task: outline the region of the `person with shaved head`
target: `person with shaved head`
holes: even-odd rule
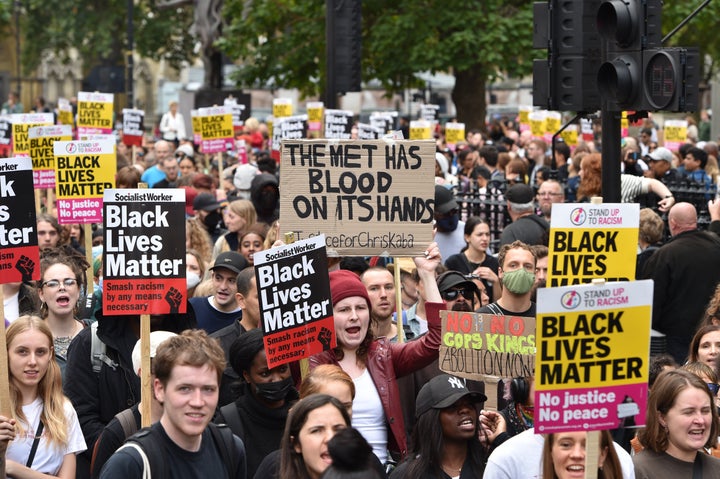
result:
[[[681,202],[673,206],[668,215],[668,223],[672,238],[649,258],[642,273],[639,277],[654,280],[654,291],[652,327],[654,331],[651,346],[653,352],[663,352],[655,348],[662,342],[663,335],[666,345],[666,350],[679,364],[683,364],[688,354],[688,348],[692,337],[703,317],[703,311],[720,279],[720,237],[714,233],[699,230],[697,224],[697,211],[691,203]]]

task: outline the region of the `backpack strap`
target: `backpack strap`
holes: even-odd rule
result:
[[[235,443],[233,433],[229,426],[223,424],[217,425],[213,423],[209,423],[208,425],[216,447],[221,456],[227,472],[228,479],[233,479],[238,466],[237,458],[235,452]]]
[[[120,365],[105,354],[107,349],[107,348],[104,342],[98,337],[98,323],[97,321],[91,324],[91,359],[93,371],[95,374],[99,374],[103,363],[105,364],[114,370]]]
[[[158,479],[166,479],[165,460],[159,441],[155,438],[151,427],[147,427],[142,429],[126,440],[125,445],[134,444],[137,449],[141,449],[145,457],[143,462],[147,476],[144,471],[143,479],[150,479],[151,475]]]
[[[234,402],[221,407],[220,411],[225,421],[225,423],[234,434],[241,438],[241,439],[245,437],[244,429],[239,413],[238,409]]]
[[[136,433],[139,429],[132,408],[128,408],[124,410],[119,412],[115,416],[119,422],[123,430],[124,435],[126,439]]]
[[[148,458],[143,447],[136,443],[132,442],[127,442],[118,448],[116,452],[125,449],[133,449],[137,451],[140,456],[143,463],[143,472],[142,479],[151,479],[151,470]]]

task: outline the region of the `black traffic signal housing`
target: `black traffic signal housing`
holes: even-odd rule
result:
[[[695,49],[662,47],[662,0],[604,0],[597,10],[597,31],[605,41],[604,61],[597,71],[597,84],[602,101],[602,109],[612,111],[630,110],[639,111],[690,111],[697,108],[699,75],[699,55]]]
[[[601,107],[601,101],[597,86],[597,68],[601,61],[601,39],[597,33],[596,18],[600,0],[550,0],[545,2],[534,2],[534,48],[547,48],[548,52],[547,59],[535,60],[533,66],[533,104],[549,110],[572,111],[596,111]]]
[[[338,93],[357,92],[362,91],[361,82],[361,48],[362,42],[361,19],[361,0],[348,0],[340,1],[334,0],[332,9],[326,14],[334,16],[334,26],[333,39],[335,46],[335,53],[336,89]]]

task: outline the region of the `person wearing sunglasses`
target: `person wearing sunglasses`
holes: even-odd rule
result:
[[[455,311],[466,311],[470,312],[475,310],[476,296],[479,300],[479,291],[476,285],[471,278],[457,271],[447,271],[438,277],[437,282],[441,297],[446,301],[447,309]]]

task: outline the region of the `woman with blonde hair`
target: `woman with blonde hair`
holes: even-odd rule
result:
[[[207,231],[200,223],[198,219],[194,218],[186,219],[186,248],[197,250],[206,264],[210,263],[212,259],[212,253],[213,245]]]
[[[8,477],[16,478],[55,477],[63,479],[75,478],[76,462],[75,455],[85,450],[86,446],[75,410],[69,400],[63,395],[60,369],[55,360],[52,334],[46,322],[36,316],[21,316],[6,330],[11,418],[0,416],[0,441],[12,439],[5,454],[5,472]]]
[[[223,214],[224,218],[224,222],[228,232],[219,238],[215,243],[212,254],[213,259],[217,257],[220,253],[227,251],[239,251],[240,247],[240,237],[247,229],[256,223],[257,215],[254,207],[251,201],[243,199],[238,199],[229,203]]]

